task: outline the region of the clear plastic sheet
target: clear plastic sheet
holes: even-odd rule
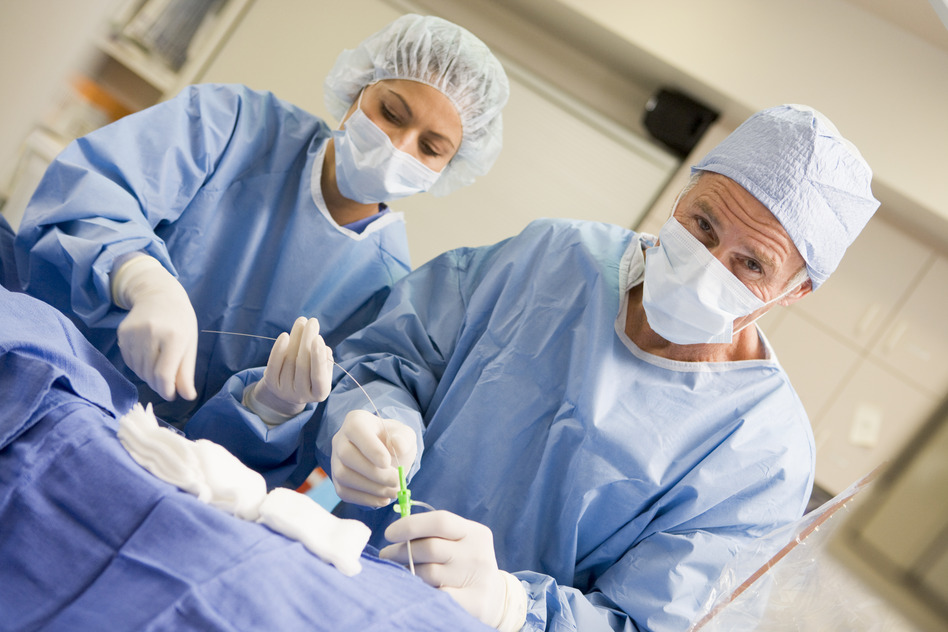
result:
[[[828,550],[829,542],[836,529],[851,515],[853,497],[869,486],[877,473],[875,471],[798,521],[761,539],[738,555],[721,576],[692,632],[735,632],[745,630],[828,632],[850,631],[869,632],[918,632],[917,628],[844,566]]]

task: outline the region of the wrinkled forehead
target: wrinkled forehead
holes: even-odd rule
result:
[[[738,182],[768,208],[791,238],[806,264],[815,288],[825,281],[837,267],[844,253],[880,204],[871,193],[871,170],[854,145],[841,136],[836,128],[821,114],[804,106],[785,105],[756,113],[708,153],[693,169],[723,174]]]
[[[753,251],[757,259],[773,263],[775,271],[789,265],[794,273],[806,262],[789,233],[774,213],[750,191],[729,177],[711,171],[696,173],[690,183],[683,191],[677,204],[676,215],[682,217],[690,208],[701,212],[717,230],[738,230],[731,236],[742,242],[748,251]],[[687,200],[687,208],[683,208],[681,200]]]

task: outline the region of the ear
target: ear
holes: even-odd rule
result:
[[[778,303],[783,306],[788,306],[798,301],[809,294],[813,291],[811,279],[807,278],[801,285],[781,299]]]

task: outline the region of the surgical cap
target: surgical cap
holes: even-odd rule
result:
[[[692,170],[717,172],[734,180],[771,211],[786,231],[803,258],[814,289],[826,281],[839,264],[847,247],[851,244],[879,206],[871,191],[871,169],[854,145],[842,137],[834,125],[824,116],[810,107],[798,105],[782,105],[754,114],[704,157]]]
[[[437,17],[409,14],[401,17],[368,38],[355,49],[342,51],[325,81],[325,103],[331,114],[341,121],[363,87],[380,80],[399,79],[417,81],[438,89],[453,103],[460,116],[463,133],[460,147],[430,191],[434,195],[443,195],[473,182],[476,177],[487,173],[499,155],[502,144],[502,122],[501,111],[509,96],[509,85],[504,69],[485,44],[464,28]]]

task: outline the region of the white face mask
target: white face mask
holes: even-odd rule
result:
[[[659,244],[646,250],[643,292],[643,305],[650,327],[665,339],[676,344],[731,343],[734,335],[733,324],[735,319],[748,315],[781,299],[796,288],[791,288],[770,302],[764,302],[753,293],[719,261],[704,245],[679,223],[675,217],[670,217],[659,233]]]
[[[345,122],[343,129],[333,131],[337,185],[341,194],[348,199],[364,204],[386,202],[429,190],[441,174],[432,170],[410,155],[396,148],[387,134],[368,118],[361,109],[361,93],[356,109]]]

